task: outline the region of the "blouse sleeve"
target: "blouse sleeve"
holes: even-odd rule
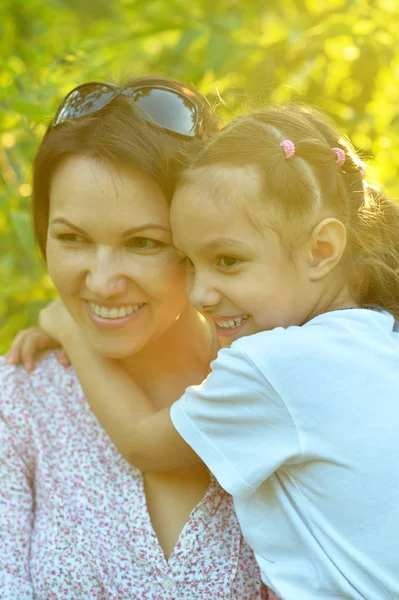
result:
[[[221,486],[230,494],[236,496],[248,496],[265,480],[284,464],[295,464],[299,458],[301,453],[298,435],[295,424],[282,398],[246,353],[237,348],[232,348],[219,351],[218,357],[212,364],[212,371],[208,377],[201,385],[188,388],[182,398],[171,406],[171,414],[172,422],[179,433],[201,458],[218,480]]]
[[[22,458],[16,450],[16,430],[10,428],[4,417],[0,403],[0,599],[5,600],[33,600],[34,596],[29,570],[29,563],[30,545],[33,516],[33,495],[27,466]],[[4,399],[4,389],[0,378],[0,400],[2,404]]]

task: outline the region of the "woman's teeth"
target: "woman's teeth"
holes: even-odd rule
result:
[[[102,318],[111,319],[115,319],[125,317],[131,315],[144,305],[143,303],[139,304],[133,304],[127,305],[123,307],[107,307],[98,305],[92,302],[89,302],[89,305],[93,313]]]
[[[226,329],[231,329],[235,328],[239,326],[249,318],[249,315],[246,315],[242,317],[238,317],[234,319],[231,319],[227,321],[216,321],[218,327]]]

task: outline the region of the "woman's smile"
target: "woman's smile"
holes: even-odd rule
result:
[[[99,327],[105,329],[118,329],[123,327],[127,324],[136,319],[142,312],[147,303],[143,303],[127,304],[119,306],[112,306],[108,307],[104,305],[92,302],[85,302],[88,314],[92,322]]]

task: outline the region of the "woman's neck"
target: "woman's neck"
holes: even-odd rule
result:
[[[169,405],[181,395],[187,386],[201,382],[207,374],[210,362],[215,356],[217,352],[217,342],[213,331],[209,324],[193,308],[188,306],[172,326],[163,335],[134,355],[122,361],[125,368],[140,387],[148,394],[153,397],[153,401],[158,405]],[[171,401],[167,400],[171,394]],[[162,394],[158,393],[162,388]]]

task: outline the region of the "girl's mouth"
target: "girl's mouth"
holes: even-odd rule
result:
[[[249,318],[249,315],[238,315],[240,316],[226,317],[214,317],[213,319],[215,324],[216,332],[218,337],[227,337],[235,335],[241,331]]]
[[[102,328],[109,329],[117,329],[122,327],[129,322],[136,319],[146,305],[146,303],[134,303],[116,306],[106,306],[91,302],[86,302],[85,304],[89,316],[93,323]]]

